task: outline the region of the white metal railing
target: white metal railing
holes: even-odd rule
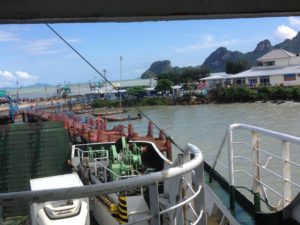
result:
[[[109,157],[108,150],[100,149],[101,150],[96,149],[90,150],[91,149],[84,150],[76,146],[73,146],[72,149],[71,155],[72,165],[76,168],[79,163],[84,164],[82,165],[86,164],[91,167],[95,167],[96,169],[96,161],[100,161],[104,162],[105,165],[108,165],[109,161]]]
[[[135,170],[131,171],[137,174],[125,175],[120,175],[116,173],[112,170],[107,167],[107,164],[104,164],[103,161],[99,160],[99,162],[97,158],[94,159],[95,163],[95,175],[97,178],[98,170],[99,169],[103,169],[107,175],[107,172],[114,176],[115,176],[117,181],[120,180],[134,177],[142,175],[142,174]],[[104,181],[107,182],[107,180]]]
[[[185,163],[161,171],[117,181],[77,187],[54,189],[34,191],[26,191],[10,193],[0,193],[0,206],[11,206],[23,204],[39,203],[43,202],[67,199],[75,199],[125,191],[131,189],[138,187],[145,186],[149,186],[150,213],[151,215],[134,221],[130,221],[128,225],[150,220],[151,225],[156,225],[163,224],[160,221],[160,215],[166,214],[169,215],[170,213],[179,209],[183,210],[190,209],[194,217],[188,219],[190,224],[206,225],[206,219],[204,201],[204,173],[203,156],[199,149],[195,145],[188,144],[185,149],[184,157],[186,158]],[[167,207],[160,211],[159,204],[160,198],[158,192],[158,186],[160,182],[164,182],[171,181],[175,179],[188,181],[184,177],[189,175],[192,178],[189,184],[185,187],[185,191],[180,191],[179,193],[186,192],[187,189],[191,189],[192,195],[186,196],[182,196],[182,199],[178,201],[178,193],[174,194],[170,193],[166,199],[168,202]],[[193,159],[190,159],[192,153]],[[177,220],[174,215],[173,219]],[[194,204],[190,204],[192,200]],[[171,191],[167,189],[166,191]]]
[[[250,177],[252,183],[252,187],[251,189],[254,194],[263,195],[264,200],[268,200],[267,193],[267,189],[279,197],[279,202],[277,206],[271,208],[275,209],[276,207],[285,207],[292,201],[292,188],[300,188],[300,184],[292,180],[291,175],[291,165],[295,167],[296,170],[300,171],[300,164],[292,160],[290,156],[290,143],[300,145],[300,138],[290,135],[262,128],[244,124],[231,124],[229,127],[223,139],[212,168],[214,170],[217,164],[227,169],[228,173],[228,180],[230,187],[236,187],[235,179],[235,173],[242,173]],[[267,137],[281,141],[281,148],[279,153],[277,154],[261,147],[261,137]],[[249,131],[252,136],[250,145],[248,142],[240,141],[234,141],[233,134],[236,129]],[[262,175],[260,174],[264,171],[268,176],[272,176],[277,179],[280,179],[282,183],[282,191],[275,190],[273,186],[262,180]],[[276,160],[280,160],[282,167],[281,169],[282,175],[279,173],[268,168],[271,158],[276,158]],[[252,156],[248,157],[235,152],[235,146],[238,145],[246,146]],[[242,160],[252,168],[252,173],[244,169],[235,169],[236,159]],[[227,165],[218,161],[225,145],[226,139],[228,145],[227,158]],[[262,152],[267,158],[263,165],[261,156]],[[230,206],[234,209],[234,204]],[[233,202],[231,198],[231,203]]]

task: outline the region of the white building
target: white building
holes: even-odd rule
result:
[[[211,73],[210,76],[200,79],[201,81],[205,81],[208,89],[212,89],[216,87],[218,85],[226,85],[230,83],[229,77],[230,79],[231,74],[228,74],[224,72],[219,72],[221,73]]]
[[[300,85],[300,59],[299,54],[296,55],[282,49],[275,49],[257,59],[257,66],[253,67],[246,71],[230,76],[231,82],[234,85],[245,85],[253,87],[266,85],[277,86],[293,86]]]

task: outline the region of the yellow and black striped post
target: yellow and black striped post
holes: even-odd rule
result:
[[[118,198],[118,210],[119,220],[120,224],[123,224],[128,223],[128,219],[127,206],[127,198],[128,197],[119,195]]]
[[[105,195],[100,195],[102,196],[99,196],[101,200],[109,209],[112,213],[117,213],[117,204],[113,203],[111,199]]]

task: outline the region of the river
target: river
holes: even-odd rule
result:
[[[141,108],[147,116],[162,128],[182,147],[187,143],[195,144],[203,152],[204,158],[209,164],[212,164],[220,145],[226,130],[231,123],[244,123],[269,129],[296,136],[300,136],[300,103],[288,102],[279,105],[271,103],[216,104],[185,106],[171,106],[145,107]],[[282,189],[282,180],[277,179],[262,171],[263,180],[266,181],[280,193]],[[262,144],[262,148],[266,147],[265,143],[272,147],[267,150],[281,157],[281,142],[271,141],[266,138]],[[236,184],[244,186],[247,185],[251,187],[252,180],[244,174],[236,174]],[[282,163],[273,157],[270,164],[270,168],[282,175]],[[291,158],[296,162],[300,163],[300,156],[299,147],[291,146]],[[236,162],[236,168],[246,169],[251,174],[252,164],[247,164],[242,160],[238,159]],[[146,118],[141,121],[133,121],[136,131],[145,130]],[[294,169],[292,173],[294,181],[300,182],[300,169]],[[277,204],[277,197],[271,192],[269,192],[273,204]],[[251,145],[251,133],[244,135],[248,140]],[[242,150],[235,148],[235,155],[241,154]],[[263,154],[261,163],[264,164],[267,156]],[[223,162],[227,164],[227,156],[223,154]],[[248,147],[246,156],[251,157],[251,152]],[[221,168],[222,174],[227,176],[227,172]],[[223,150],[227,151],[227,144]]]
[[[243,123],[261,127],[297,136],[300,136],[300,103],[287,102],[279,105],[271,103],[249,103],[196,105],[188,106],[169,106],[147,107],[141,108],[148,117],[165,130],[167,134],[171,135],[176,142],[183,146],[187,143],[193,143],[203,151],[205,159],[210,163],[216,154],[228,125],[235,123]],[[145,119],[142,121],[133,121],[140,131],[144,125]]]

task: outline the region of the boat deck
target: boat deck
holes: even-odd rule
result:
[[[211,183],[210,181],[209,183],[209,175],[206,169],[204,173],[205,177],[205,182],[213,191],[221,201],[227,208],[229,211],[229,191],[227,190],[222,186],[220,184],[217,180],[213,178]],[[255,225],[255,221],[254,216],[250,214],[248,210],[247,210],[238,202],[236,202],[235,209],[233,212],[231,211],[232,214],[239,224],[244,224],[251,225],[251,224]],[[212,217],[208,217],[208,223],[209,225],[220,224],[220,218],[217,218],[213,216]]]

